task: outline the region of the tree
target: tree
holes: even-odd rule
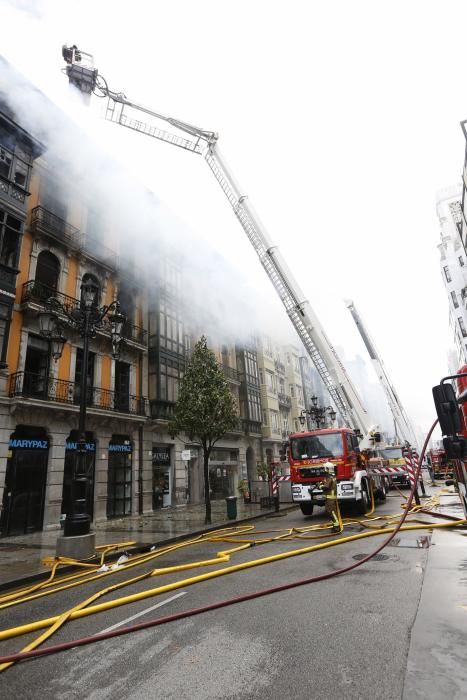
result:
[[[196,344],[179,389],[179,397],[175,408],[174,417],[168,430],[174,435],[185,432],[191,440],[199,442],[203,449],[204,484],[205,488],[205,524],[211,524],[211,509],[209,471],[209,459],[213,446],[228,432],[238,425],[238,416],[236,404],[223,373],[217,362],[214,354],[207,346],[207,338],[203,335]]]

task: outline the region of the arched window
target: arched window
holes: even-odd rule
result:
[[[87,272],[82,278],[82,285],[87,284],[85,283],[90,283],[96,286],[98,290],[95,299],[95,306],[100,306],[101,287],[99,282],[97,278],[93,275]],[[81,301],[83,304],[82,290],[81,292]]]
[[[48,251],[44,250],[38,256],[37,260],[36,275],[35,279],[46,287],[47,287],[47,291],[52,293],[57,291],[60,272],[60,263],[57,257]]]

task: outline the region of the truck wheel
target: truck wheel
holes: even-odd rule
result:
[[[362,498],[356,502],[356,506],[358,514],[363,515],[369,510],[370,506],[370,499],[368,491],[368,486],[366,481],[362,481]]]
[[[300,506],[301,511],[303,515],[307,516],[311,516],[313,512],[314,505],[311,503],[301,503]]]

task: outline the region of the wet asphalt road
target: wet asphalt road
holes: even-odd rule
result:
[[[7,688],[9,697],[34,698],[43,695],[53,699],[85,698],[89,700],[139,698],[180,700],[313,698],[360,700],[402,698],[411,630],[417,613],[428,550],[411,546],[387,547],[382,560],[373,561],[344,576],[284,592],[60,654],[19,664],[0,677],[0,684]],[[169,599],[167,605],[138,616],[138,622],[339,568],[355,561],[352,557],[372,551],[381,538],[371,538],[320,551],[179,589],[186,594],[173,599],[180,590],[72,622],[53,637],[53,643],[95,634]],[[26,605],[1,611],[2,629],[56,614],[82,599],[86,591],[82,587]],[[206,543],[187,550],[180,550],[143,569],[207,558],[230,545],[219,543]],[[308,545],[310,542],[265,544],[235,555],[232,564]],[[299,510],[280,517],[255,522],[257,529],[283,528],[315,523],[321,518],[304,519]],[[146,581],[109,596],[105,600],[193,575],[187,572]],[[15,652],[39,633],[0,644],[0,653]],[[397,512],[400,499],[393,496],[377,512]],[[87,595],[118,579],[109,577],[86,587]],[[413,545],[417,533],[400,542]]]

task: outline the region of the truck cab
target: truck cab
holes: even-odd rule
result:
[[[314,505],[324,506],[325,496],[319,484],[328,473],[326,464],[330,463],[334,464],[337,483],[337,496],[339,501],[359,503],[363,511],[367,510],[370,500],[370,489],[369,478],[365,469],[365,461],[359,450],[357,437],[352,429],[342,428],[338,429],[323,429],[291,434],[289,438],[288,453],[291,475],[293,501],[299,504],[304,515],[312,515]]]

